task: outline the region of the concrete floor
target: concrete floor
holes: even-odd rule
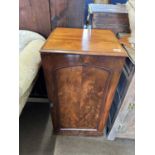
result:
[[[51,119],[49,113],[49,105],[46,103],[31,103],[27,104],[20,118],[20,122],[19,126],[20,126],[19,140],[20,142],[19,147],[19,151],[20,155],[134,155],[135,149],[135,143],[133,140],[117,139],[114,141],[109,141],[107,140],[103,137],[93,137],[95,138],[90,137],[86,137],[66,136],[56,136],[52,135],[52,126]]]

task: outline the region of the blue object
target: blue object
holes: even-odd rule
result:
[[[94,0],[85,0],[85,13],[84,20],[84,24],[86,24],[88,13],[88,6],[90,3],[94,3]]]
[[[122,4],[126,3],[128,0],[111,0],[111,4],[115,4],[119,3]]]

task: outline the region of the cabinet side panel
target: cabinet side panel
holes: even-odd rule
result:
[[[120,72],[115,72],[117,71],[113,72],[112,78],[110,84],[106,98],[104,107],[103,111],[100,116],[101,120],[100,118],[98,129],[100,132],[102,131],[106,124],[109,113],[109,109],[110,110],[113,99],[115,92],[120,76]]]

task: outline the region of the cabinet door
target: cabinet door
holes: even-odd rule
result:
[[[53,101],[52,116],[54,131],[57,133],[63,134],[80,135],[78,134],[87,135],[102,135],[103,131],[111,104],[119,78],[121,71],[122,66],[123,68],[124,59],[120,58],[104,57],[90,56],[86,56],[61,54],[47,54],[42,55],[42,59],[49,99]]]
[[[110,78],[110,73],[106,70],[101,68],[90,66],[75,66],[71,67],[66,67],[59,69],[57,69],[55,74],[56,78],[56,83],[55,87],[57,88],[57,92],[58,96],[57,101],[59,106],[60,126],[61,129],[69,128],[88,129],[92,129],[97,130],[100,111],[104,103],[105,95],[106,97],[107,86],[109,83]]]

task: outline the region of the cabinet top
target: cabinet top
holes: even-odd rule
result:
[[[126,52],[120,44],[118,40],[113,32],[109,30],[86,29],[71,28],[56,28],[50,35],[41,50],[42,53],[46,52],[47,53],[59,53],[74,54],[93,55],[99,55],[114,56],[118,56],[127,57],[127,53]]]

